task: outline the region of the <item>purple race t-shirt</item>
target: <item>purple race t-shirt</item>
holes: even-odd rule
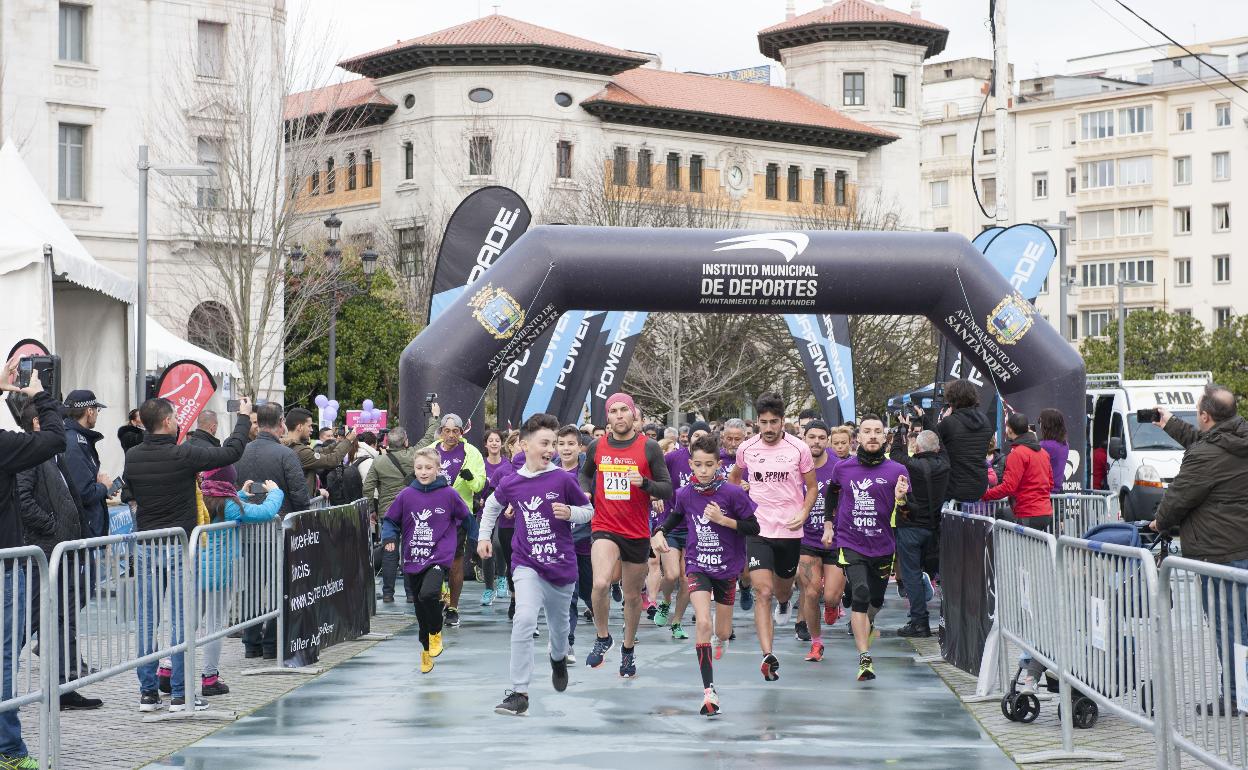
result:
[[[728,480],[733,470],[736,466],[736,456],[735,452],[728,452],[721,448],[720,451],[720,458],[721,474],[724,479]]]
[[[432,566],[439,566],[449,569],[454,559],[457,538],[456,531],[460,524],[470,513],[461,496],[449,485],[426,493],[409,486],[399,493],[384,516],[401,527],[402,539],[398,545],[404,573],[417,574]]]
[[[466,453],[463,443],[458,443],[452,450],[446,450],[441,442],[437,442],[436,447],[440,460],[440,475],[446,480],[449,485],[453,485],[465,461]]]
[[[678,447],[664,456],[664,460],[672,482],[674,491],[678,491],[688,485],[693,477],[691,465],[691,453],[687,447]],[[672,534],[686,533],[687,527],[683,520],[673,529]],[[652,523],[652,530],[662,523],[663,516],[656,522]]]
[[[674,498],[675,510],[683,515],[689,534],[686,549],[686,573],[704,573],[712,578],[723,579],[738,576],[744,567],[746,558],[745,539],[737,530],[711,522],[704,514],[708,503],[715,502],[726,516],[739,521],[753,517],[757,507],[746,492],[737,486],[725,482],[712,494],[706,495],[699,492],[691,485],[677,491]]]
[[[490,487],[490,493],[497,489],[503,478],[516,472],[517,468],[510,460],[503,459],[497,464],[492,464],[486,460],[487,480]],[[515,518],[500,514],[497,524],[498,528],[515,529]],[[484,499],[489,499],[487,494]]]
[[[573,475],[560,469],[553,469],[532,477],[515,472],[502,479],[494,494],[498,503],[505,507],[510,504],[516,513],[512,557],[512,568],[523,566],[533,569],[541,578],[554,585],[567,585],[576,581],[578,574],[577,562],[570,522],[555,517],[551,503],[558,502],[571,506],[586,506],[590,503]]]
[[[832,452],[824,451],[827,460],[823,466],[815,468],[818,489],[818,493],[813,507],[805,523],[801,545],[812,548],[825,549],[822,540],[825,518],[825,500],[824,496],[826,488],[831,479],[836,466],[840,461]]]
[[[835,530],[834,547],[850,549],[866,557],[888,556],[895,552],[894,512],[895,506],[895,488],[898,478],[906,475],[905,466],[888,459],[873,467],[863,466],[855,455],[837,463],[829,486],[839,487],[839,497],[834,526]]]

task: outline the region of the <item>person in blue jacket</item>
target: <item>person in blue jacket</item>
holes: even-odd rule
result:
[[[247,572],[235,566],[240,557],[242,536],[238,528],[210,531],[200,552],[199,579],[203,606],[201,612],[204,618],[201,635],[209,635],[218,631],[228,619],[231,601],[238,590],[239,577]],[[228,482],[210,480],[200,483],[204,502],[214,524],[224,521],[248,523],[269,521],[277,517],[284,499],[283,490],[271,479],[263,483],[266,495],[262,504],[253,504],[246,501],[252,488],[252,481],[245,481],[241,490],[237,490]],[[218,664],[222,642],[220,637],[206,644],[203,649],[201,686],[204,697],[229,693],[229,687],[219,678]]]

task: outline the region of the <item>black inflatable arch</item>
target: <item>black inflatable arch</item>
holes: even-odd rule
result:
[[[400,385],[402,405],[423,403],[427,392],[437,392],[443,410],[469,415],[492,378],[567,309],[686,312],[920,314],[928,317],[979,370],[992,378],[1009,406],[1034,418],[1042,408],[1057,407],[1065,413],[1072,438],[1081,435],[1085,421],[1083,361],[963,236],[955,234],[842,231],[757,231],[548,226],[531,229],[410,344],[401,357]],[[416,436],[423,432],[419,410],[403,409],[404,423]]]

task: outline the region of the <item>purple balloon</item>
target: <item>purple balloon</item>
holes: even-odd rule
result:
[[[331,407],[324,409],[323,414],[324,419],[330,423],[333,423],[336,419],[337,415],[337,411]]]
[[[315,397],[314,402],[317,407],[323,409],[329,405],[329,401],[326,395],[320,394]]]
[[[374,402],[370,399],[365,399],[362,404],[363,411],[370,413],[373,413],[374,406]]]
[[[369,411],[364,412],[362,416],[365,421],[370,422],[374,422],[378,420],[380,416],[378,412],[370,409]]]

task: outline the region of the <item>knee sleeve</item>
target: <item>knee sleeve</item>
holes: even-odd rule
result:
[[[864,582],[855,581],[852,585],[852,595],[851,599],[853,610],[857,612],[865,612],[873,599],[869,586]]]

